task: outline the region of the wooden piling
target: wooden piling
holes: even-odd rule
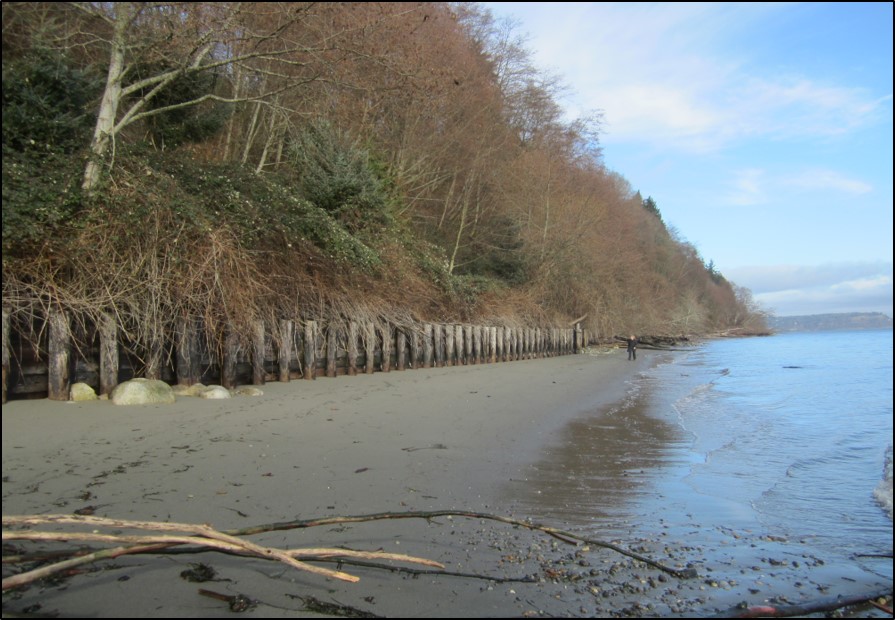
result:
[[[201,358],[199,350],[199,340],[195,321],[188,317],[182,317],[177,321],[175,336],[176,340],[175,371],[178,384],[188,386],[199,382],[201,378]],[[117,381],[118,365],[117,357],[118,349],[118,344],[116,340],[115,347],[115,377]]]
[[[358,372],[357,359],[358,361],[358,349],[359,327],[357,321],[349,321],[348,328],[347,356],[348,360],[348,374],[351,376],[356,376]]]
[[[316,377],[316,343],[317,325],[316,321],[310,320],[305,321],[304,330],[303,380],[314,380]]]
[[[375,348],[376,343],[375,326],[373,322],[367,322],[365,325],[364,347],[365,351],[365,370],[366,374],[373,374],[375,369]]]
[[[338,325],[334,322],[330,322],[327,327],[326,362],[326,376],[331,378],[336,377],[337,373],[336,365],[338,349]]]
[[[63,401],[70,399],[70,392],[71,333],[67,313],[59,309],[53,309],[49,317],[48,354],[48,399]]]
[[[265,357],[266,353],[265,332],[264,324],[262,320],[255,320],[252,324],[252,353],[253,385],[264,385],[266,373],[265,370]]]
[[[10,342],[9,338],[10,334],[10,316],[4,307],[2,311],[2,405],[7,402],[8,381],[10,374]]]
[[[446,325],[444,328],[445,356],[445,366],[451,366],[454,364],[455,350],[455,331],[453,325]]]
[[[406,369],[406,353],[407,341],[405,329],[399,326],[396,330],[396,341],[397,339],[396,348],[396,364],[398,372]]]
[[[103,313],[98,327],[99,335],[99,393],[109,395],[118,383],[119,362],[118,329],[115,317],[107,313]]]
[[[237,386],[236,371],[239,349],[238,339],[237,335],[232,328],[228,328],[225,338],[224,349],[222,354],[221,373],[221,385],[228,389],[232,389]]]
[[[428,323],[424,325],[423,338],[423,368],[431,368],[433,363],[433,325]]]
[[[417,369],[418,367],[419,361],[421,357],[421,341],[420,343],[421,336],[419,328],[414,327],[410,333],[410,352],[409,363],[412,369]]]
[[[391,367],[392,344],[394,341],[394,335],[391,325],[386,322],[380,329],[382,344],[381,348],[382,352],[381,366],[382,372],[390,372]]]
[[[435,362],[435,366],[440,367],[444,366],[444,353],[443,330],[441,324],[435,324],[432,326],[433,338],[433,346]]]
[[[278,373],[280,382],[290,382],[290,364],[292,356],[294,323],[290,320],[282,319],[279,323]]]

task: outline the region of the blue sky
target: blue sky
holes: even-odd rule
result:
[[[602,110],[605,121],[601,138],[606,166],[624,176],[644,197],[653,196],[665,220],[734,283],[748,287],[763,306],[779,315],[864,311],[892,313],[893,115],[893,11],[891,3],[482,3],[498,17],[515,19],[538,68],[559,75],[571,90],[562,102],[571,119],[591,110]]]

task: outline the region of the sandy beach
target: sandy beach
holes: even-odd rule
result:
[[[108,402],[62,403],[41,400],[12,402],[3,406],[3,515],[87,512],[109,518],[210,524],[220,530],[338,515],[445,510],[481,512],[523,520],[531,515],[515,514],[505,498],[514,484],[525,485],[527,469],[569,424],[623,402],[634,377],[651,363],[649,358],[630,364],[621,351],[499,364],[427,369],[264,385],[262,396],[215,400],[180,397],[173,406],[117,407]],[[337,567],[361,579],[353,584],[296,570],[276,562],[215,553],[131,556],[58,580],[3,594],[4,613],[58,614],[63,617],[217,617],[232,614],[226,602],[198,594],[201,588],[229,596],[243,594],[254,602],[245,615],[264,617],[308,616],[310,599],[386,617],[686,616],[716,613],[747,599],[754,605],[754,566],[737,566],[736,542],[722,551],[692,535],[688,540],[662,539],[662,532],[638,533],[616,543],[675,568],[696,567],[697,578],[679,579],[604,547],[565,544],[540,532],[492,521],[457,517],[391,520],[272,532],[250,538],[255,543],[283,548],[333,546],[411,554],[442,562],[448,571],[482,576],[415,575],[343,563]],[[804,560],[760,567],[767,594],[799,602],[809,583],[817,598],[836,594],[842,568]],[[180,575],[200,562],[215,569],[214,581],[193,583]],[[538,519],[551,527],[567,529],[563,522]]]

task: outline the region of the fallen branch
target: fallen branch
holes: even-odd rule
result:
[[[214,529],[206,525],[136,521],[74,515],[43,515],[39,516],[3,516],[3,527],[55,523],[69,523],[93,526],[123,528],[170,532],[190,532],[194,536],[174,535],[153,536],[108,534],[77,532],[11,531],[3,530],[2,540],[78,540],[99,542],[126,543],[136,546],[114,548],[96,552],[9,577],[3,580],[2,587],[4,591],[79,565],[128,554],[159,551],[171,546],[189,544],[216,549],[221,551],[277,560],[297,569],[350,582],[358,582],[358,577],[339,571],[335,571],[298,561],[295,557],[337,557],[378,558],[405,561],[442,568],[441,564],[427,559],[397,554],[325,548],[283,550],[261,546]]]
[[[359,579],[352,575],[315,566],[294,559],[300,557],[306,560],[336,558],[334,557],[395,560],[443,568],[442,564],[424,558],[379,552],[364,552],[338,548],[334,549],[317,548],[284,550],[257,545],[239,537],[275,531],[395,519],[423,519],[430,521],[438,517],[460,517],[494,521],[545,533],[568,544],[585,544],[609,549],[647,564],[676,577],[684,579],[697,576],[695,569],[675,569],[609,542],[587,538],[552,527],[486,513],[459,511],[431,511],[427,512],[380,513],[351,516],[341,516],[273,523],[232,530],[220,531],[204,525],[123,520],[84,515],[47,515],[3,516],[3,527],[26,526],[52,523],[121,528],[180,533],[158,536],[30,531],[3,531],[3,540],[76,540],[118,543],[116,548],[94,552],[6,578],[2,583],[4,591],[79,565],[140,553],[159,553],[176,546],[193,545],[225,552],[277,560],[297,569],[354,583]],[[132,546],[121,546],[123,542]]]
[[[430,520],[440,517],[461,517],[494,521],[542,532],[569,544],[583,544],[610,549],[618,553],[645,563],[678,578],[687,579],[697,577],[695,569],[677,569],[666,566],[656,561],[609,542],[584,537],[553,527],[487,513],[445,510],[423,512],[377,513],[365,515],[329,517],[267,524],[228,531],[229,534],[241,536],[276,531],[331,525],[339,525],[391,519],[421,519]]]

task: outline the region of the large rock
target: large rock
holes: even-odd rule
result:
[[[111,401],[117,405],[162,404],[171,404],[176,401],[172,387],[163,381],[140,378],[136,378],[119,384],[113,391],[110,396]]]
[[[77,402],[95,400],[98,398],[96,393],[92,387],[85,383],[79,382],[71,385],[70,390],[70,400]]]
[[[226,399],[231,398],[231,394],[229,390],[219,385],[210,385],[201,390],[196,394],[199,398],[210,399]]]

